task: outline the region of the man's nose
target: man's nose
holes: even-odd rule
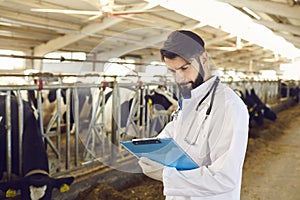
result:
[[[178,71],[177,71],[175,75],[175,81],[178,83],[184,82],[184,78],[183,74]]]

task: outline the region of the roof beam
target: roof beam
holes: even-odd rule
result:
[[[9,36],[15,38],[24,38],[33,39],[37,40],[41,42],[46,41],[54,37],[60,36],[58,35],[60,34],[55,34],[49,35],[38,32],[33,31],[31,30],[27,30],[23,28],[18,27],[14,27],[14,30],[7,26],[1,26],[0,24],[0,36]]]
[[[146,13],[144,14],[143,14],[146,18],[147,19],[151,21],[153,21],[153,25],[156,24],[154,25],[158,26],[162,25],[160,26],[166,25],[170,27],[174,27],[176,28],[182,26],[182,24],[169,19],[165,19],[164,17],[160,16],[156,16],[152,14]]]
[[[67,34],[63,36],[59,37],[56,38],[34,48],[34,56],[42,56],[50,52],[52,52],[62,48],[70,44],[80,40],[88,36],[97,32],[105,29],[121,21],[123,19],[118,19],[116,18],[112,19],[108,19],[106,18],[105,22],[101,23],[96,23],[90,24],[84,27],[80,30],[78,34]]]
[[[169,34],[170,34],[171,30],[167,30],[166,32],[160,32],[156,34],[158,36],[154,37],[150,37],[152,36],[143,39],[140,43],[136,43],[131,45],[124,46],[123,48],[114,49],[111,51],[103,53],[98,54],[99,58],[103,60],[106,60],[110,58],[114,58],[119,57],[130,52],[143,48],[156,46],[159,43],[165,40]],[[196,27],[195,24],[194,24],[187,26],[183,27],[179,27],[179,28],[184,29],[189,29],[192,27]]]
[[[101,60],[107,60],[110,58],[119,57],[123,55],[133,51],[139,49],[147,47],[152,46],[166,39],[167,37],[170,33],[168,32],[159,33],[157,37],[150,37],[146,38],[139,43],[140,44],[136,43],[131,45],[124,46],[123,48],[113,49],[115,50],[103,53],[102,53],[98,55]]]
[[[21,0],[9,0],[12,2],[33,8],[40,8],[57,9],[71,9],[68,7],[62,6],[54,4],[50,2],[41,1],[31,0],[25,0],[27,1]],[[73,15],[71,16],[79,18],[83,19],[86,19],[87,17],[83,15]]]
[[[270,21],[266,20],[252,20],[255,22],[263,25],[268,27],[269,28],[279,31],[283,31],[291,33],[298,35],[300,35],[300,27],[298,26],[291,25],[287,24],[283,24]],[[300,13],[299,14],[300,16]]]
[[[254,11],[258,11],[265,12],[270,14],[283,16],[289,18],[300,19],[300,7],[298,6],[294,6],[292,7],[287,4],[285,4],[274,2],[269,1],[253,0],[218,0],[218,1],[230,4],[234,6],[242,8],[242,7],[246,7]]]
[[[12,32],[32,34],[45,35],[54,35],[59,36],[60,34],[54,31],[50,30],[46,30],[38,28],[22,26],[12,26],[14,25],[8,26],[4,25],[0,25],[0,30],[12,31]]]
[[[40,17],[26,14],[22,13],[14,12],[2,9],[0,13],[1,21],[3,18],[4,22],[6,18],[9,21],[11,19],[26,23],[32,23],[37,24],[37,27],[40,24],[45,25],[48,27],[58,27],[62,28],[75,30],[79,30],[80,26],[81,25],[76,24],[68,23],[61,21],[45,18]]]
[[[52,52],[64,47],[68,45],[84,38],[90,35],[100,31],[108,28],[109,27],[122,21],[124,19],[118,18],[105,18],[102,23],[96,23],[90,24],[86,26],[81,29],[79,34],[67,34],[61,37],[59,37],[49,41],[45,44],[43,44],[34,48],[34,56],[42,56],[50,52]],[[146,6],[138,6],[134,8],[133,9],[149,9],[155,6],[154,4],[150,7],[148,3]],[[129,11],[132,10],[132,9],[127,10]]]
[[[205,46],[210,46],[217,43],[218,45],[218,43],[231,38],[235,37],[235,36],[231,34],[227,34],[223,36],[219,36],[213,39],[209,40],[205,42]]]
[[[234,55],[228,56],[221,57],[223,58],[221,60],[219,55],[218,57],[219,59],[218,58],[218,62],[222,62],[226,60],[239,60],[243,57],[250,57],[248,56],[254,53],[252,52],[259,52],[257,53],[262,54],[264,53],[261,47],[257,47],[253,48],[251,52],[240,52]]]

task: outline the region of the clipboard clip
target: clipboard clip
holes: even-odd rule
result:
[[[134,145],[138,145],[149,144],[158,144],[162,142],[158,139],[160,138],[142,138],[140,139],[133,139],[132,142]]]

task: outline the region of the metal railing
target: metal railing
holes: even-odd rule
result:
[[[120,83],[114,81],[109,83],[103,82],[98,84],[94,83],[75,83],[69,84],[65,83],[55,84],[41,84],[16,85],[4,85],[0,86],[0,91],[5,93],[6,132],[7,136],[6,147],[7,150],[6,161],[8,177],[11,177],[12,162],[11,149],[11,132],[12,128],[11,119],[11,93],[15,92],[18,103],[18,107],[19,117],[18,122],[19,130],[18,134],[19,140],[19,160],[22,164],[22,143],[23,125],[24,121],[23,117],[24,109],[22,96],[22,92],[32,90],[36,92],[38,104],[37,112],[39,117],[39,125],[46,144],[51,148],[47,150],[49,156],[51,173],[54,175],[58,173],[62,174],[75,169],[81,168],[87,163],[91,163],[96,160],[99,161],[114,161],[122,158],[117,151],[120,151],[119,142],[121,140],[120,123],[121,117],[119,88],[122,87],[132,88],[134,95],[132,106],[130,110],[126,128],[132,124],[139,133],[138,137],[147,137],[151,136],[149,109],[148,103],[144,100],[144,96],[149,93],[151,89],[161,83]],[[280,103],[280,98],[281,81],[247,81],[226,82],[229,87],[243,91],[254,88],[258,96],[267,104]],[[46,126],[43,122],[43,110],[42,93],[47,90],[56,90],[57,101],[56,102],[56,111],[50,121]],[[92,113],[89,118],[84,118],[80,116],[79,101],[79,89],[84,89],[89,90],[93,89],[97,91],[97,95],[93,95],[94,103],[90,108]],[[112,120],[111,127],[108,128],[104,120],[108,116],[104,109],[105,103],[105,89],[108,85],[112,88]],[[66,121],[62,124],[62,106],[61,90],[66,90]],[[170,92],[178,94],[178,91],[172,82],[166,85]],[[156,122],[165,124],[169,120],[168,116],[160,116]],[[70,112],[73,112],[74,118],[74,125],[71,124]],[[71,101],[74,103],[71,108]],[[289,88],[294,85],[288,85]],[[20,165],[20,172],[22,170]]]

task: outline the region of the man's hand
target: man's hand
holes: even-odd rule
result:
[[[161,164],[145,157],[141,157],[138,162],[138,163],[142,169],[143,173],[147,176],[153,179],[157,180],[162,181],[162,175],[164,166]]]

